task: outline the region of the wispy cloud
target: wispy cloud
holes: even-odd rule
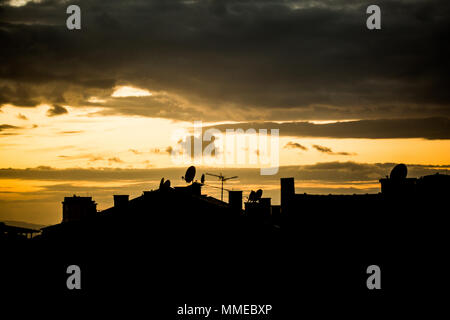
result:
[[[58,157],[62,159],[77,160],[82,159],[86,159],[90,162],[103,161],[106,159],[103,156],[90,153],[82,153],[84,154],[66,155],[59,155]]]
[[[28,120],[28,118],[24,115],[20,113],[16,116],[16,117],[21,120]]]
[[[61,115],[66,114],[68,113],[67,109],[59,105],[54,105],[54,106],[48,109],[47,112],[47,116],[50,117],[57,116]]]
[[[332,149],[324,146],[317,145],[313,145],[313,148],[322,153],[325,153],[331,155],[352,156],[357,154],[356,153],[342,152],[333,152]]]
[[[85,131],[79,130],[75,130],[71,131],[61,131],[58,133],[63,134],[75,134],[82,133]]]
[[[1,124],[0,127],[0,131],[2,131],[10,129],[20,129],[20,127],[12,125],[6,124]]]
[[[284,147],[284,148],[299,149],[306,151],[309,149],[307,147],[295,142],[290,141],[290,142],[287,143]]]
[[[124,163],[124,161],[117,157],[110,157],[112,158],[108,158],[108,162],[111,163]]]
[[[143,153],[144,152],[139,151],[135,149],[129,149],[129,151],[136,155],[139,155]]]

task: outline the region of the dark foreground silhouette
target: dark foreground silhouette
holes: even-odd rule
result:
[[[115,196],[115,207],[97,213],[91,198],[69,197],[64,200],[64,222],[44,229],[41,235],[26,241],[4,241],[2,265],[2,290],[24,294],[54,294],[67,299],[84,298],[99,302],[105,298],[108,306],[113,301],[136,303],[135,308],[145,307],[161,314],[163,319],[176,318],[176,306],[187,304],[274,304],[272,317],[284,319],[308,310],[318,315],[354,312],[365,318],[360,308],[372,312],[389,307],[399,310],[421,305],[430,298],[437,302],[444,297],[440,292],[448,283],[446,275],[450,270],[447,260],[449,237],[447,217],[448,213],[449,176],[438,175],[409,180],[400,168],[393,171],[390,178],[381,179],[382,192],[378,194],[342,196],[295,194],[293,178],[281,179],[281,206],[273,206],[264,198],[253,198],[241,210],[242,200],[229,204],[201,194],[201,184],[195,183],[183,188],[174,188],[162,183],[160,189],[143,193],[140,197],[130,200],[125,196]],[[66,267],[74,264],[80,266],[82,273],[82,290],[68,290],[66,286]],[[381,290],[368,290],[366,268],[377,264],[381,270]],[[79,210],[80,202],[87,211]]]

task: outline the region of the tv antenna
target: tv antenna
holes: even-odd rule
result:
[[[223,176],[221,172],[220,175],[208,173],[206,173],[206,175],[213,176],[217,177],[220,181],[221,179],[221,201],[223,201],[223,190],[224,190],[223,186],[225,181],[238,178],[238,176],[226,177]]]

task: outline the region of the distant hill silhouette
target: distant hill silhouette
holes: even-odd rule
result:
[[[17,221],[7,220],[3,220],[5,221],[0,221],[8,225],[15,226],[24,228],[35,229],[40,229],[46,227],[46,225],[29,223],[30,222]]]

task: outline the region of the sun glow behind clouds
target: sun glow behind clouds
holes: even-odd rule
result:
[[[117,86],[111,96],[112,97],[139,97],[150,96],[153,94],[152,93],[145,89],[136,88],[131,86]]]
[[[98,98],[94,96],[92,97],[90,97],[87,101],[91,103],[105,103],[106,101],[106,100]]]
[[[38,3],[42,1],[38,0],[10,0],[9,3],[10,6],[18,7],[25,6],[27,3],[32,2]]]
[[[65,106],[68,112],[59,116],[47,117],[47,111],[52,106],[43,104],[35,108],[21,108],[6,104],[1,108],[0,123],[13,126],[0,131],[0,168],[14,167],[19,168],[35,167],[43,165],[58,168],[78,167],[159,168],[178,166],[172,159],[168,151],[170,147],[175,149],[180,147],[172,137],[177,130],[184,129],[187,133],[191,133],[193,122],[173,122],[167,119],[128,116],[124,115],[98,115],[104,107],[75,107]],[[450,140],[400,139],[342,139],[280,136],[279,145],[280,165],[297,165],[331,161],[351,161],[367,163],[386,162],[401,162],[432,165],[448,165],[450,161]],[[226,167],[259,167],[259,164],[248,164],[249,155],[255,155],[248,150],[244,154],[246,163],[229,163]],[[289,143],[303,145],[306,149],[286,147]],[[313,145],[321,146],[332,150],[332,152],[322,152]],[[20,113],[29,120],[24,120],[16,117]],[[203,146],[209,145],[209,141],[203,141]]]

